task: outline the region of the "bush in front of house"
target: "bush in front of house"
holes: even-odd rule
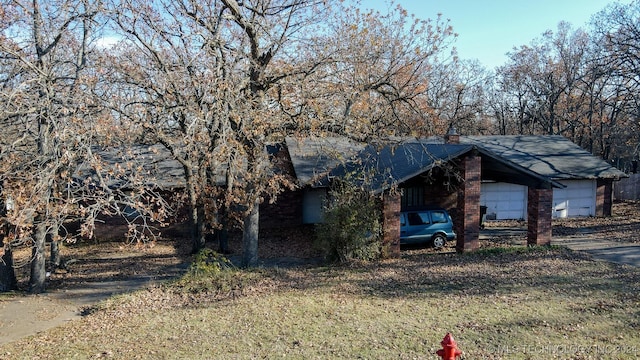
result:
[[[324,207],[324,223],[318,224],[316,233],[318,246],[324,251],[327,260],[335,262],[347,262],[351,260],[374,260],[380,258],[382,254],[381,225],[381,212],[374,197],[370,193],[347,180],[335,180],[329,194],[329,198]]]

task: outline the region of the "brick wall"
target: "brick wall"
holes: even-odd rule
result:
[[[400,222],[401,200],[400,194],[385,194],[382,201],[383,233],[383,243],[386,247],[388,252],[386,255],[389,257],[400,257]]]
[[[463,158],[461,164],[462,169],[461,172],[465,182],[461,184],[458,194],[458,200],[457,213],[454,221],[456,226],[457,240],[456,248],[458,252],[467,252],[479,249],[480,211],[481,166],[481,157],[477,154],[472,153]]]
[[[430,205],[436,205],[441,207],[451,212],[455,212],[457,205],[458,192],[446,188],[445,186],[439,184],[437,185],[429,186],[425,188],[425,202]]]
[[[596,216],[602,216],[604,217],[612,215],[612,203],[613,181],[610,179],[597,179],[596,198]]]
[[[552,209],[553,189],[536,189],[529,187],[528,192],[528,230],[527,245],[550,245],[552,230]]]
[[[260,227],[268,229],[273,228],[302,226],[302,202],[303,194],[302,190],[298,190],[290,191],[288,190],[277,196],[276,203],[270,204],[266,201],[260,206]]]
[[[275,203],[271,204],[267,200],[260,206],[260,228],[271,229],[286,227],[294,227],[302,225],[303,190],[286,190],[278,195]],[[277,151],[271,155],[271,162],[281,175],[288,176],[290,181],[295,181],[295,171],[292,163],[290,159],[288,150],[284,144],[277,145]]]
[[[462,185],[453,177],[448,177],[436,169],[430,176],[430,180],[426,181],[420,175],[402,184],[402,188],[420,188],[422,198],[419,204],[413,204],[418,207],[423,206],[439,206],[449,211],[453,218],[457,205],[457,198],[458,194],[457,189]],[[403,203],[402,210],[406,210]]]

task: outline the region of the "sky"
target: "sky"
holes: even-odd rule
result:
[[[488,70],[505,64],[507,60],[506,53],[517,47],[529,44],[547,30],[557,30],[558,22],[567,21],[575,29],[586,26],[592,16],[604,9],[608,4],[615,2],[610,0],[395,0],[401,6],[421,19],[435,19],[440,12],[445,19],[450,19],[454,32],[458,33],[458,37],[454,45],[461,59],[478,59]],[[362,7],[382,10],[386,9],[382,0],[362,0]],[[621,0],[620,3],[627,4],[632,0]]]

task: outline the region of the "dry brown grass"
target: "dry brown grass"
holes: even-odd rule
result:
[[[466,359],[629,359],[640,355],[640,273],[638,269],[590,260],[568,250],[556,248],[531,249],[515,248],[510,250],[495,250],[463,255],[405,253],[402,258],[382,262],[335,267],[275,268],[250,271],[226,272],[209,279],[188,279],[113,299],[101,304],[82,320],[0,348],[0,358],[85,358],[100,357],[126,359],[293,358],[432,359],[446,331],[453,333]]]
[[[480,253],[462,255],[421,248],[404,251],[402,258],[379,262],[330,267],[319,266],[224,272],[213,278],[201,279],[186,278],[176,282],[108,300],[91,309],[83,319],[0,348],[0,359],[115,358],[119,359],[306,358],[432,359],[444,335],[451,331],[458,342],[465,359],[628,359],[640,357],[640,269],[594,261],[583,255],[561,248],[528,249],[487,242]],[[67,257],[80,260],[70,265],[70,272],[52,275],[52,284],[60,287],[89,280],[121,278],[143,273],[161,273],[190,258],[183,242],[161,241],[152,245],[132,246],[119,243],[81,244],[66,248]],[[632,242],[637,231],[608,224],[609,219],[580,219],[554,222],[568,232],[590,227],[590,234],[620,232],[618,237]],[[637,203],[624,204],[630,211],[616,214],[619,223],[634,226],[639,225]]]

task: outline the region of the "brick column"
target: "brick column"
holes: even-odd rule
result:
[[[596,198],[596,211],[595,215],[602,217],[607,217],[612,215],[612,198],[613,180],[609,179],[597,179]]]
[[[528,190],[528,232],[527,245],[531,246],[536,245],[550,245],[552,233],[552,209],[553,189],[537,189],[529,187]]]
[[[481,166],[481,157],[473,153],[462,159],[462,175],[464,179],[458,194],[458,203],[455,222],[456,226],[457,237],[456,250],[459,252],[467,252],[479,250],[480,211]]]
[[[382,225],[383,231],[383,244],[386,248],[387,252],[386,256],[391,258],[400,257],[400,222],[401,200],[400,194],[391,194],[385,193],[383,197],[382,209],[383,221]]]

